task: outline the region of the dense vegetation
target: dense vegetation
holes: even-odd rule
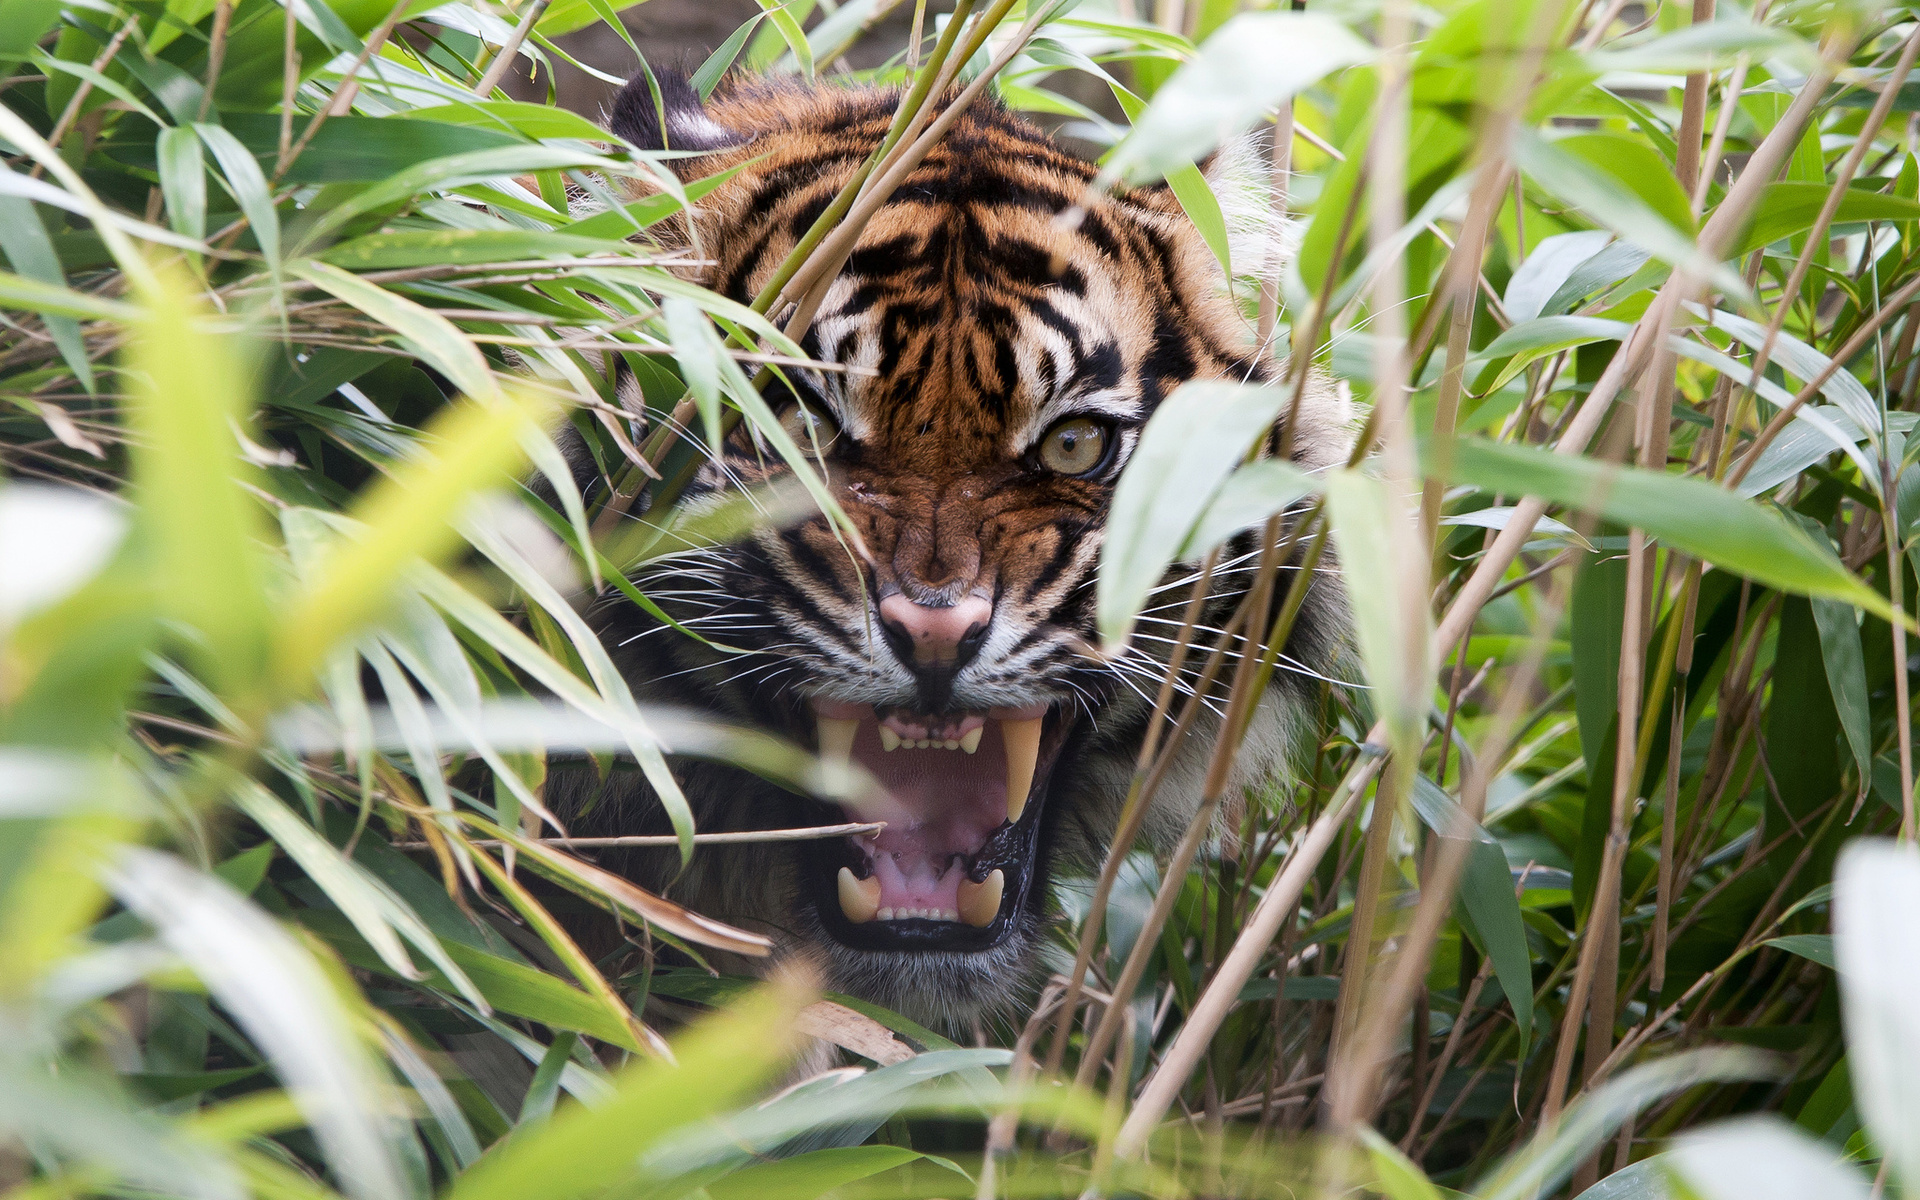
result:
[[[634,758],[675,805],[668,753],[730,758],[825,795],[854,785],[790,745],[640,707],[571,603],[583,590],[615,588],[680,537],[728,537],[743,513],[683,519],[672,505],[707,432],[739,419],[776,433],[751,373],[802,354],[792,330],[682,281],[649,229],[698,196],[579,116],[497,91],[621,1],[0,0],[0,1159],[8,1195],[449,1197],[1200,1194],[1573,1195],[1848,1196],[1920,1187],[1920,871],[1915,836],[1910,659],[1920,481],[1910,448],[1920,356],[1920,81],[1908,83],[1920,32],[1907,10],[1805,0],[1683,7],[1611,0],[1300,6],[1003,0],[914,13],[919,43],[874,75],[916,80],[902,117],[972,84],[1100,144],[1115,187],[1167,180],[1232,273],[1229,221],[1193,161],[1228,136],[1270,130],[1275,206],[1298,216],[1298,250],[1272,278],[1241,278],[1251,333],[1294,355],[1284,384],[1174,400],[1125,479],[1101,576],[1103,634],[1176,638],[1236,715],[1278,669],[1300,579],[1274,564],[1331,550],[1355,586],[1356,679],[1325,684],[1323,736],[1288,783],[1214,801],[1178,848],[1118,845],[1099,877],[1060,885],[1059,971],[1025,1028],[986,1029],[973,1049],[790,975],[765,986],[700,970],[703,950],[764,954],[764,940],[685,911],[554,845],[540,793],[550,753]],[[791,0],[748,23],[700,69],[825,73],[893,4]],[[1368,415],[1352,467],[1313,479],[1248,454],[1313,361],[1348,384]],[[1225,628],[1135,621],[1154,581],[1249,527],[1281,540]],[[559,896],[609,910],[664,955],[657,971],[609,979],[550,911]],[[617,483],[615,502],[542,504],[515,481],[555,459],[558,421],[581,429]],[[828,1038],[857,1064],[766,1098],[801,1034]],[[647,411],[623,408],[609,372],[619,354],[642,380]],[[1186,725],[1141,751],[1138,805]]]

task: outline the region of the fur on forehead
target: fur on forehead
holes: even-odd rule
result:
[[[1094,168],[1000,105],[983,99],[970,107],[867,226],[805,339],[809,353],[879,373],[822,379],[820,391],[855,438],[869,437],[885,412],[908,406],[935,414],[909,431],[991,436],[1001,454],[1019,454],[1067,410],[1143,418],[1169,387],[1193,377],[1245,377],[1254,370],[1249,327],[1231,302],[1217,261],[1166,186],[1149,187],[1111,196],[1088,195]],[[669,163],[689,181],[733,169],[732,178],[699,202],[693,220],[667,229],[713,263],[696,273],[700,282],[742,303],[752,298],[885,135],[900,97],[899,90],[752,78],[727,85],[706,104],[684,80],[657,73],[632,79],[613,106],[612,129],[642,148],[681,150]],[[1231,210],[1247,211],[1245,155],[1217,154],[1209,167],[1232,168],[1235,178],[1215,182]],[[976,402],[959,429],[943,418],[963,396]],[[1089,201],[1083,220],[1069,229],[1057,216]]]

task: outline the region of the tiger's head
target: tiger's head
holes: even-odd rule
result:
[[[1084,199],[1094,169],[995,103],[973,105],[870,222],[820,306],[802,348],[842,371],[795,371],[767,397],[798,442],[817,447],[819,463],[865,554],[822,516],[660,562],[639,585],[697,640],[616,597],[600,605],[598,623],[639,693],[754,725],[864,766],[887,790],[883,805],[851,815],[714,763],[684,763],[680,773],[703,830],[759,829],[863,819],[887,822],[879,835],[701,851],[674,893],[703,912],[760,927],[821,964],[836,988],[948,1025],[1011,1004],[1036,973],[1051,869],[1062,856],[1096,863],[1124,796],[1192,574],[1170,577],[1126,654],[1111,660],[1093,652],[1094,573],[1113,487],[1161,398],[1189,379],[1266,379],[1270,368],[1226,290],[1218,262],[1165,187],[1099,199],[1071,231],[1055,218]],[[680,162],[687,178],[737,172],[702,201],[685,234],[706,262],[700,281],[738,302],[750,300],[886,133],[899,94],[879,89],[748,81],[705,103],[682,79],[630,82],[612,112],[612,129],[638,146],[699,152]],[[1242,785],[1278,768],[1318,682],[1294,676],[1273,691],[1241,757]],[[637,783],[572,797],[576,831],[634,833],[661,818]],[[1328,390],[1316,383],[1299,412],[1294,457],[1315,468],[1344,453],[1348,434]],[[783,474],[779,459],[738,432],[693,488],[711,497]],[[1315,583],[1288,652],[1299,663],[1326,664],[1340,642],[1336,583]],[[1207,726],[1161,787],[1148,833],[1182,830],[1198,797]],[[1205,618],[1216,625],[1243,588],[1249,563],[1227,556]],[[620,868],[645,875],[650,864],[634,854]]]

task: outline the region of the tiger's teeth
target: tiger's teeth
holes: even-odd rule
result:
[[[857,719],[834,718],[817,716],[819,755],[823,760],[831,761],[844,766],[849,763],[853,744],[860,724]]]
[[[877,877],[871,877],[865,880],[858,879],[849,868],[843,866],[839,870],[837,878],[839,904],[846,918],[855,925],[870,922],[880,910],[881,884]]]
[[[1006,792],[1007,820],[1017,823],[1023,813],[1034,776],[1044,717],[1001,720],[1001,726],[1006,758]]]
[[[883,751],[894,751],[901,745],[902,740],[893,730],[882,724],[879,728],[880,743]]]
[[[940,744],[941,748],[950,751],[959,749],[959,741],[952,739],[945,739]]]
[[[1004,892],[1005,878],[1002,870],[994,869],[983,882],[975,883],[966,877],[960,881],[958,891],[959,917],[971,926],[984,929],[997,918]]]
[[[969,731],[958,740],[958,747],[967,754],[972,754],[977,751],[984,731],[984,724]]]

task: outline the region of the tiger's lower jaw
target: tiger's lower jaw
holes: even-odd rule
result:
[[[878,780],[886,795],[856,812],[840,811],[845,820],[883,820],[887,828],[875,834],[807,843],[801,853],[801,903],[831,959],[834,976],[866,983],[859,992],[872,998],[919,990],[963,996],[989,982],[1001,987],[1019,974],[1039,927],[1046,890],[1041,845],[1049,784],[1072,726],[1072,717],[1043,705],[932,717],[816,699],[822,755],[855,761]]]

